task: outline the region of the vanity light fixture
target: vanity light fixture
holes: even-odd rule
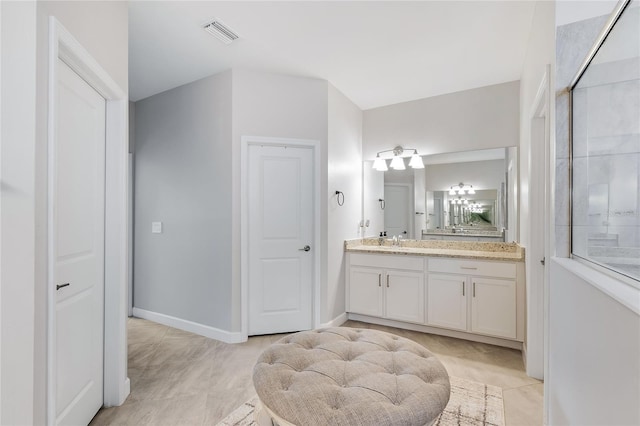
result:
[[[460,195],[469,194],[471,195],[475,194],[475,190],[474,190],[472,185],[461,183],[457,184],[459,185],[454,185],[450,187],[449,195]]]
[[[424,169],[424,164],[422,158],[415,152],[411,157],[411,159],[409,163],[409,166],[415,169]]]
[[[457,205],[465,204],[465,205],[469,204],[468,200],[466,199],[459,198],[457,199],[451,199],[450,202],[452,204],[459,204]]]
[[[377,153],[376,158],[373,164],[373,168],[379,171],[388,171],[386,160],[391,159],[389,166],[390,167],[396,170],[406,170],[404,159],[405,158],[411,157],[409,164],[410,167],[416,169],[423,169],[424,165],[423,161],[416,149],[404,149],[400,146],[396,146],[394,149],[381,151]]]
[[[484,211],[484,209],[482,205],[478,203],[470,203],[469,206],[469,211],[472,213],[483,213]]]
[[[379,153],[376,157],[375,162],[374,160],[373,168],[379,171],[387,171],[388,169],[387,165],[385,160],[379,156]]]
[[[403,158],[402,158],[398,156],[394,156],[392,160],[391,159],[390,167],[396,170],[405,170],[405,166]]]

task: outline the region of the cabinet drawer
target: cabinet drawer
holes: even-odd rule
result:
[[[471,260],[455,259],[448,259],[432,258],[428,260],[428,272],[452,273],[479,276],[484,276],[504,278],[516,278],[516,264],[514,263]]]
[[[424,257],[380,254],[381,255],[372,254],[350,253],[350,265],[364,266],[382,268],[398,269],[422,271],[424,270]]]

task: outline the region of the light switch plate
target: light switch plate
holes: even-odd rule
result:
[[[162,222],[152,222],[152,233],[162,233]]]

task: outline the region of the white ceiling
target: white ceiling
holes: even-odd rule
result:
[[[186,83],[235,67],[243,67],[328,80],[362,109],[366,109],[520,79],[535,3],[527,1],[449,1],[357,1],[297,2],[131,1],[129,8],[129,76],[130,98],[135,101]],[[239,34],[241,38],[230,45],[224,45],[200,27],[215,16]]]

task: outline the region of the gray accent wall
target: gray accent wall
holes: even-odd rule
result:
[[[137,102],[135,108],[135,242],[134,307],[175,317],[224,330],[230,330],[232,313],[231,302],[232,251],[231,224],[232,188],[231,184],[232,162],[231,138],[232,74],[228,71],[168,91]],[[162,222],[163,232],[158,234],[151,233],[151,224],[155,221]]]

